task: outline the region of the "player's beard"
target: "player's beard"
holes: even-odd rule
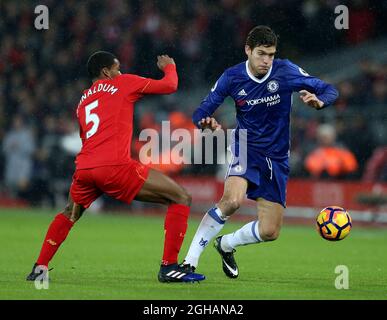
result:
[[[264,77],[267,73],[270,68],[271,67],[269,67],[262,69],[262,67],[258,66],[257,66],[251,61],[249,61],[249,65],[250,71],[253,71],[252,74],[259,79]]]
[[[261,78],[265,76],[270,68],[269,67],[265,68],[259,67],[254,67],[254,74],[257,78]]]
[[[261,69],[256,73],[256,77],[259,78],[259,79],[264,77],[267,73],[269,69]]]

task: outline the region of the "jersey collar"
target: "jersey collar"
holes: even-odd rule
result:
[[[249,77],[254,81],[258,83],[262,83],[267,80],[271,73],[273,67],[273,63],[272,65],[265,76],[264,77],[260,79],[254,76],[250,71],[248,67],[248,59],[245,64],[246,68],[246,71]]]

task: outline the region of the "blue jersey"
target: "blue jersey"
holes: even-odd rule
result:
[[[272,66],[264,77],[260,79],[255,77],[248,68],[248,61],[241,63],[227,69],[218,80],[208,95],[193,114],[193,121],[196,126],[202,118],[211,117],[227,96],[232,97],[235,103],[237,125],[235,139],[238,144],[238,129],[247,129],[247,144],[248,150],[254,150],[263,155],[275,159],[282,159],[288,157],[290,145],[290,114],[292,102],[292,93],[297,92],[304,89],[315,94],[323,102],[325,107],[333,103],[338,96],[338,92],[333,86],[315,77],[309,75],[302,69],[288,60],[274,59]]]

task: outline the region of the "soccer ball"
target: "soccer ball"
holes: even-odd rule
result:
[[[352,220],[348,212],[344,209],[340,207],[336,206],[330,206],[323,209],[318,215],[316,220],[317,226],[317,230],[322,237],[327,240],[332,241],[338,241],[344,239],[349,234],[352,227]]]

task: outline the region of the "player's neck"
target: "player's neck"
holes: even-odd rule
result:
[[[110,79],[107,77],[99,77],[97,78],[92,79],[92,82],[93,84],[98,81]]]

